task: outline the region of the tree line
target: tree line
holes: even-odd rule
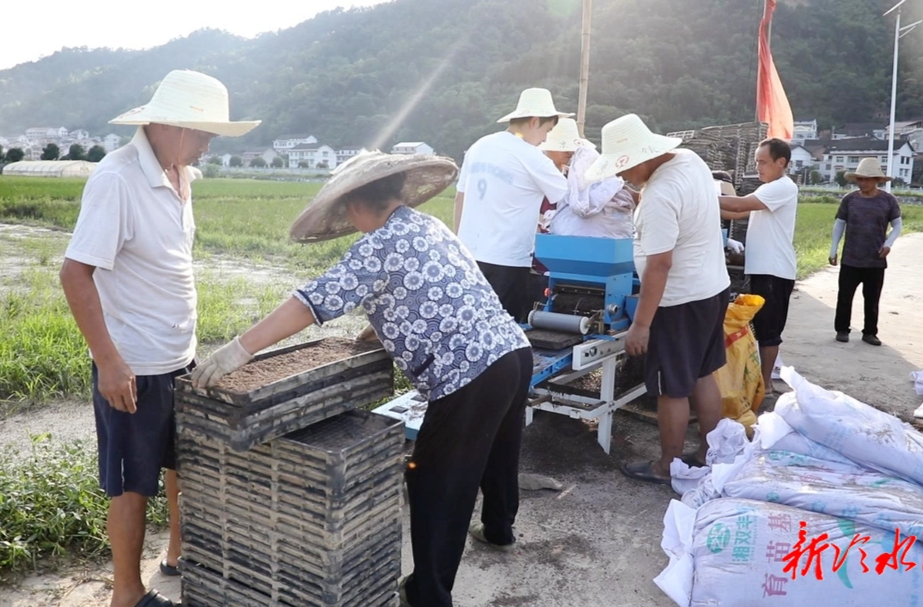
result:
[[[87,150],[82,144],[76,143],[70,145],[67,154],[62,156],[60,148],[57,144],[52,142],[47,144],[43,149],[40,160],[83,160],[91,162],[99,162],[107,153],[104,147],[100,145],[94,145]],[[19,147],[12,147],[4,153],[2,146],[0,146],[0,164],[18,162],[23,160],[25,156],[25,152]]]
[[[170,69],[197,69],[218,77],[230,90],[232,119],[262,119],[264,123],[241,140],[217,139],[212,147],[219,153],[266,145],[284,133],[312,134],[327,145],[388,148],[398,140],[421,140],[458,159],[475,139],[500,127],[494,121],[511,110],[521,89],[537,85],[551,89],[560,108],[573,112],[577,106],[580,47],[581,0],[397,0],[370,8],[329,11],[293,28],[247,40],[210,29],[147,51],[72,50],[0,73],[0,131],[40,124],[71,124],[99,133],[109,129],[125,136],[131,132],[107,126],[108,119],[149,100],[158,80]],[[637,112],[660,132],[752,120],[755,114],[756,40],[764,0],[612,0],[594,3],[586,134],[597,139],[602,124],[626,112]],[[893,20],[881,17],[893,0],[780,0],[772,29],[773,54],[796,117],[816,118],[823,129],[853,122],[886,122],[890,93],[890,69]],[[923,52],[902,52],[897,119],[923,116]],[[922,3],[907,3],[903,8],[908,23],[923,16]],[[915,32],[901,42],[919,49]]]

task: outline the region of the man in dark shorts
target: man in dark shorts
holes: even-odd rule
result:
[[[762,296],[766,302],[753,319],[755,335],[759,343],[761,366],[767,396],[773,393],[772,372],[782,340],[782,335],[787,319],[790,298],[796,278],[797,262],[793,244],[798,198],[798,186],[785,174],[792,154],[788,142],[775,138],[762,141],[755,155],[755,162],[762,185],[749,196],[720,196],[722,219],[748,218],[745,261],[745,273],[750,279],[750,293]]]
[[[622,470],[627,476],[641,480],[670,484],[670,462],[679,457],[691,465],[703,465],[707,448],[705,437],[722,418],[722,401],[713,372],[726,364],[723,324],[728,302],[730,282],[725,263],[718,199],[710,170],[701,158],[689,150],[676,149],[682,140],[653,134],[636,115],[630,114],[607,124],[602,130],[602,156],[588,169],[587,178],[593,180],[619,175],[629,183],[643,187],[635,216],[635,265],[641,281],[640,300],[625,342],[628,355],[645,355],[645,382],[648,392],[657,397],[662,456],[658,461],[623,462]],[[702,441],[697,453],[682,454],[691,401],[697,413]]]
[[[166,467],[165,486],[170,508],[170,542],[160,570],[167,575],[179,575],[176,565],[181,549],[174,447],[173,378],[191,371],[196,347],[196,291],[193,278],[192,249],[195,228],[191,204],[192,164],[207,151],[210,140],[217,135],[241,136],[260,122],[229,122],[227,91],[218,80],[197,72],[176,70],[167,74],[149,103],[110,121],[114,124],[138,125],[132,142],[105,157],[85,185],[79,216],[60,274],[63,289],[78,326],[88,344],[93,361],[92,372],[93,398],[98,438],[100,484],[110,499],[107,528],[113,556],[113,590],[110,607],[167,607],[174,603],[153,589],[147,593],[140,574],[147,500],[158,493],[160,469]]]
[[[840,266],[838,295],[835,319],[836,340],[842,342],[849,342],[852,304],[856,289],[861,284],[863,288],[864,310],[864,326],[862,332],[862,340],[871,345],[880,346],[881,342],[877,335],[878,329],[879,302],[882,290],[888,254],[901,231],[902,224],[900,207],[896,198],[889,193],[879,189],[879,185],[892,179],[882,173],[879,163],[875,158],[864,158],[859,164],[856,171],[845,174],[846,179],[858,183],[859,189],[844,196],[836,215],[829,261],[831,265],[837,265],[839,243],[844,233],[846,237]],[[891,232],[887,234],[887,227],[890,222]]]

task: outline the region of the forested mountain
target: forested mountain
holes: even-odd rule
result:
[[[242,142],[217,140],[216,147],[261,145],[284,133],[311,133],[330,145],[388,145],[400,139],[424,140],[440,151],[457,157],[477,137],[500,127],[493,122],[514,107],[519,90],[533,85],[552,89],[558,107],[572,111],[576,108],[580,49],[580,0],[397,0],[370,8],[328,12],[290,29],[246,40],[215,30],[205,30],[147,51],[68,49],[41,60],[0,71],[0,134],[13,134],[30,126],[61,125],[97,133],[130,131],[106,125],[107,120],[148,100],[158,80],[172,68],[196,69],[219,77],[231,91],[233,118],[265,121]],[[755,110],[756,38],[764,0],[595,0],[587,129],[592,138],[605,122],[631,110],[643,115],[660,131],[753,119]],[[888,114],[894,18],[880,16],[895,0],[781,0],[772,29],[772,52],[797,117],[816,117],[823,126],[880,119]],[[903,38],[898,119],[923,116],[923,30]],[[923,3],[915,2],[904,5],[905,23],[923,17]]]

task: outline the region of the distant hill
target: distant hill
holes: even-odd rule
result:
[[[114,116],[148,100],[158,81],[172,68],[198,69],[221,79],[230,89],[233,118],[264,120],[244,141],[216,140],[216,150],[265,145],[282,133],[311,133],[329,145],[390,145],[399,140],[423,140],[457,159],[476,137],[500,128],[493,122],[514,107],[519,90],[529,86],[550,87],[560,108],[576,109],[580,45],[580,0],[398,0],[370,8],[327,12],[290,29],[247,40],[216,30],[203,30],[148,51],[66,49],[39,61],[0,71],[0,134],[14,134],[31,126],[48,125],[84,128],[95,134],[131,132],[105,124]],[[594,137],[605,122],[631,110],[643,115],[660,131],[749,120],[754,116],[757,28],[764,0],[611,0],[595,3],[587,125],[588,136]],[[771,31],[774,57],[796,115],[817,118],[823,125],[880,120],[886,116],[889,99],[893,21],[880,15],[894,3],[888,0],[805,0],[781,2]],[[923,64],[917,32],[904,39],[898,117],[923,116]],[[922,3],[905,4],[906,21],[923,17]]]

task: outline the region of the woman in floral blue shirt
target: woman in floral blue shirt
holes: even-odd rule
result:
[[[441,221],[411,209],[446,188],[458,171],[451,160],[434,157],[410,157],[375,153],[357,157],[335,174],[292,227],[294,239],[317,240],[346,233],[350,225],[364,234],[333,268],[298,290],[263,321],[213,354],[194,371],[193,380],[200,386],[211,385],[252,358],[252,354],[304,329],[361,308],[385,349],[429,404],[407,473],[415,572],[400,584],[403,603],[418,607],[452,606],[451,592],[465,544],[466,530],[479,540],[506,552],[515,542],[512,527],[518,508],[518,465],[524,410],[532,368],[531,350],[524,333],[503,307],[467,249]],[[469,525],[479,487],[485,496],[481,522]]]

